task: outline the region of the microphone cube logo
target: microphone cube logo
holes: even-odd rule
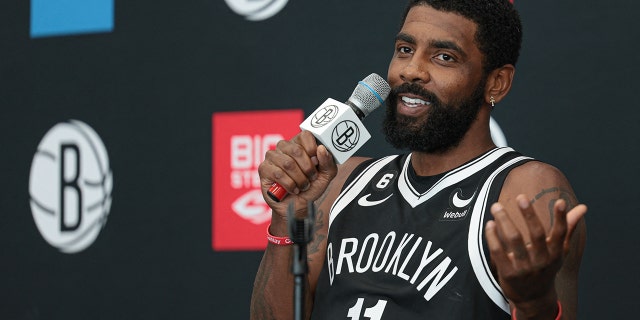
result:
[[[348,152],[354,149],[358,145],[360,136],[360,131],[357,124],[350,120],[346,120],[337,124],[334,128],[332,132],[332,143],[335,149],[342,152]]]
[[[32,38],[41,37],[104,32],[111,32],[114,27],[114,0],[31,0],[31,23],[30,34]]]
[[[315,111],[310,122],[311,126],[315,128],[320,128],[330,123],[339,113],[339,108],[334,105],[327,105]]]
[[[332,98],[328,98],[321,106],[300,125],[300,129],[309,131],[314,134],[318,141],[329,149],[337,163],[342,164],[350,157],[365,143],[372,137],[351,107]]]
[[[289,139],[299,133],[299,124],[303,118],[303,110],[278,110],[274,111],[226,112],[213,114],[212,119],[212,248],[217,251],[242,250],[263,250],[266,246],[265,231],[271,218],[271,211],[262,197],[258,168],[268,150],[274,149],[280,140]]]
[[[93,129],[84,123],[76,120],[72,120],[56,125],[48,131],[40,143],[32,161],[29,184],[30,206],[35,223],[43,238],[51,245],[66,253],[77,253],[89,247],[96,239],[99,233],[106,223],[111,206],[112,174],[106,149],[101,139]]]

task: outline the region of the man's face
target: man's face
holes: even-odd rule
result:
[[[482,55],[474,41],[476,26],[474,22],[455,14],[438,11],[428,6],[419,5],[410,10],[403,26],[396,39],[394,54],[389,67],[388,80],[393,89],[387,101],[387,117],[383,126],[388,141],[397,148],[407,148],[411,150],[437,153],[446,151],[460,142],[476,118],[478,111],[484,100],[484,85],[486,80],[482,68]]]

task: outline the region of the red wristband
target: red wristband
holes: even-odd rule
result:
[[[277,245],[285,246],[290,245],[294,243],[289,237],[280,237],[272,235],[269,231],[270,225],[268,225],[266,232],[268,242]]]
[[[558,313],[555,319],[556,320],[561,320],[562,316],[562,307],[560,302],[558,299],[557,303],[558,307]],[[512,320],[517,320],[516,315],[516,311],[515,307],[512,311]]]

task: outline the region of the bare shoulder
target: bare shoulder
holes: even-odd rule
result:
[[[513,169],[508,175],[503,185],[499,198],[499,202],[504,205],[512,220],[518,225],[525,236],[527,236],[526,223],[519,213],[520,211],[516,202],[516,197],[522,194],[526,195],[543,225],[549,231],[552,224],[554,212],[553,207],[556,201],[560,199],[564,200],[569,208],[573,208],[579,203],[570,183],[563,173],[557,168],[549,164],[538,161],[531,161]]]
[[[549,164],[538,161],[531,161],[513,169],[508,175],[503,186],[500,197],[501,201],[513,201],[518,194],[526,194],[533,204],[534,203],[546,199],[550,200],[565,199],[570,208],[577,205],[577,199],[571,186],[569,181],[559,169]]]
[[[566,182],[566,178],[562,172],[557,168],[547,163],[536,161],[530,161],[515,168],[510,172],[507,178],[507,182],[518,185],[522,184],[527,185],[537,181],[544,182]]]

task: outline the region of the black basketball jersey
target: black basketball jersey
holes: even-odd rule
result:
[[[369,160],[358,167],[347,181],[343,190],[331,208],[326,260],[317,285],[312,319],[372,319],[379,320],[444,319],[510,319],[509,305],[489,267],[489,257],[484,235],[484,224],[492,217],[488,208],[498,199],[505,177],[511,169],[530,160],[509,148],[496,148],[459,167],[436,177],[417,177],[411,166],[411,154]]]

